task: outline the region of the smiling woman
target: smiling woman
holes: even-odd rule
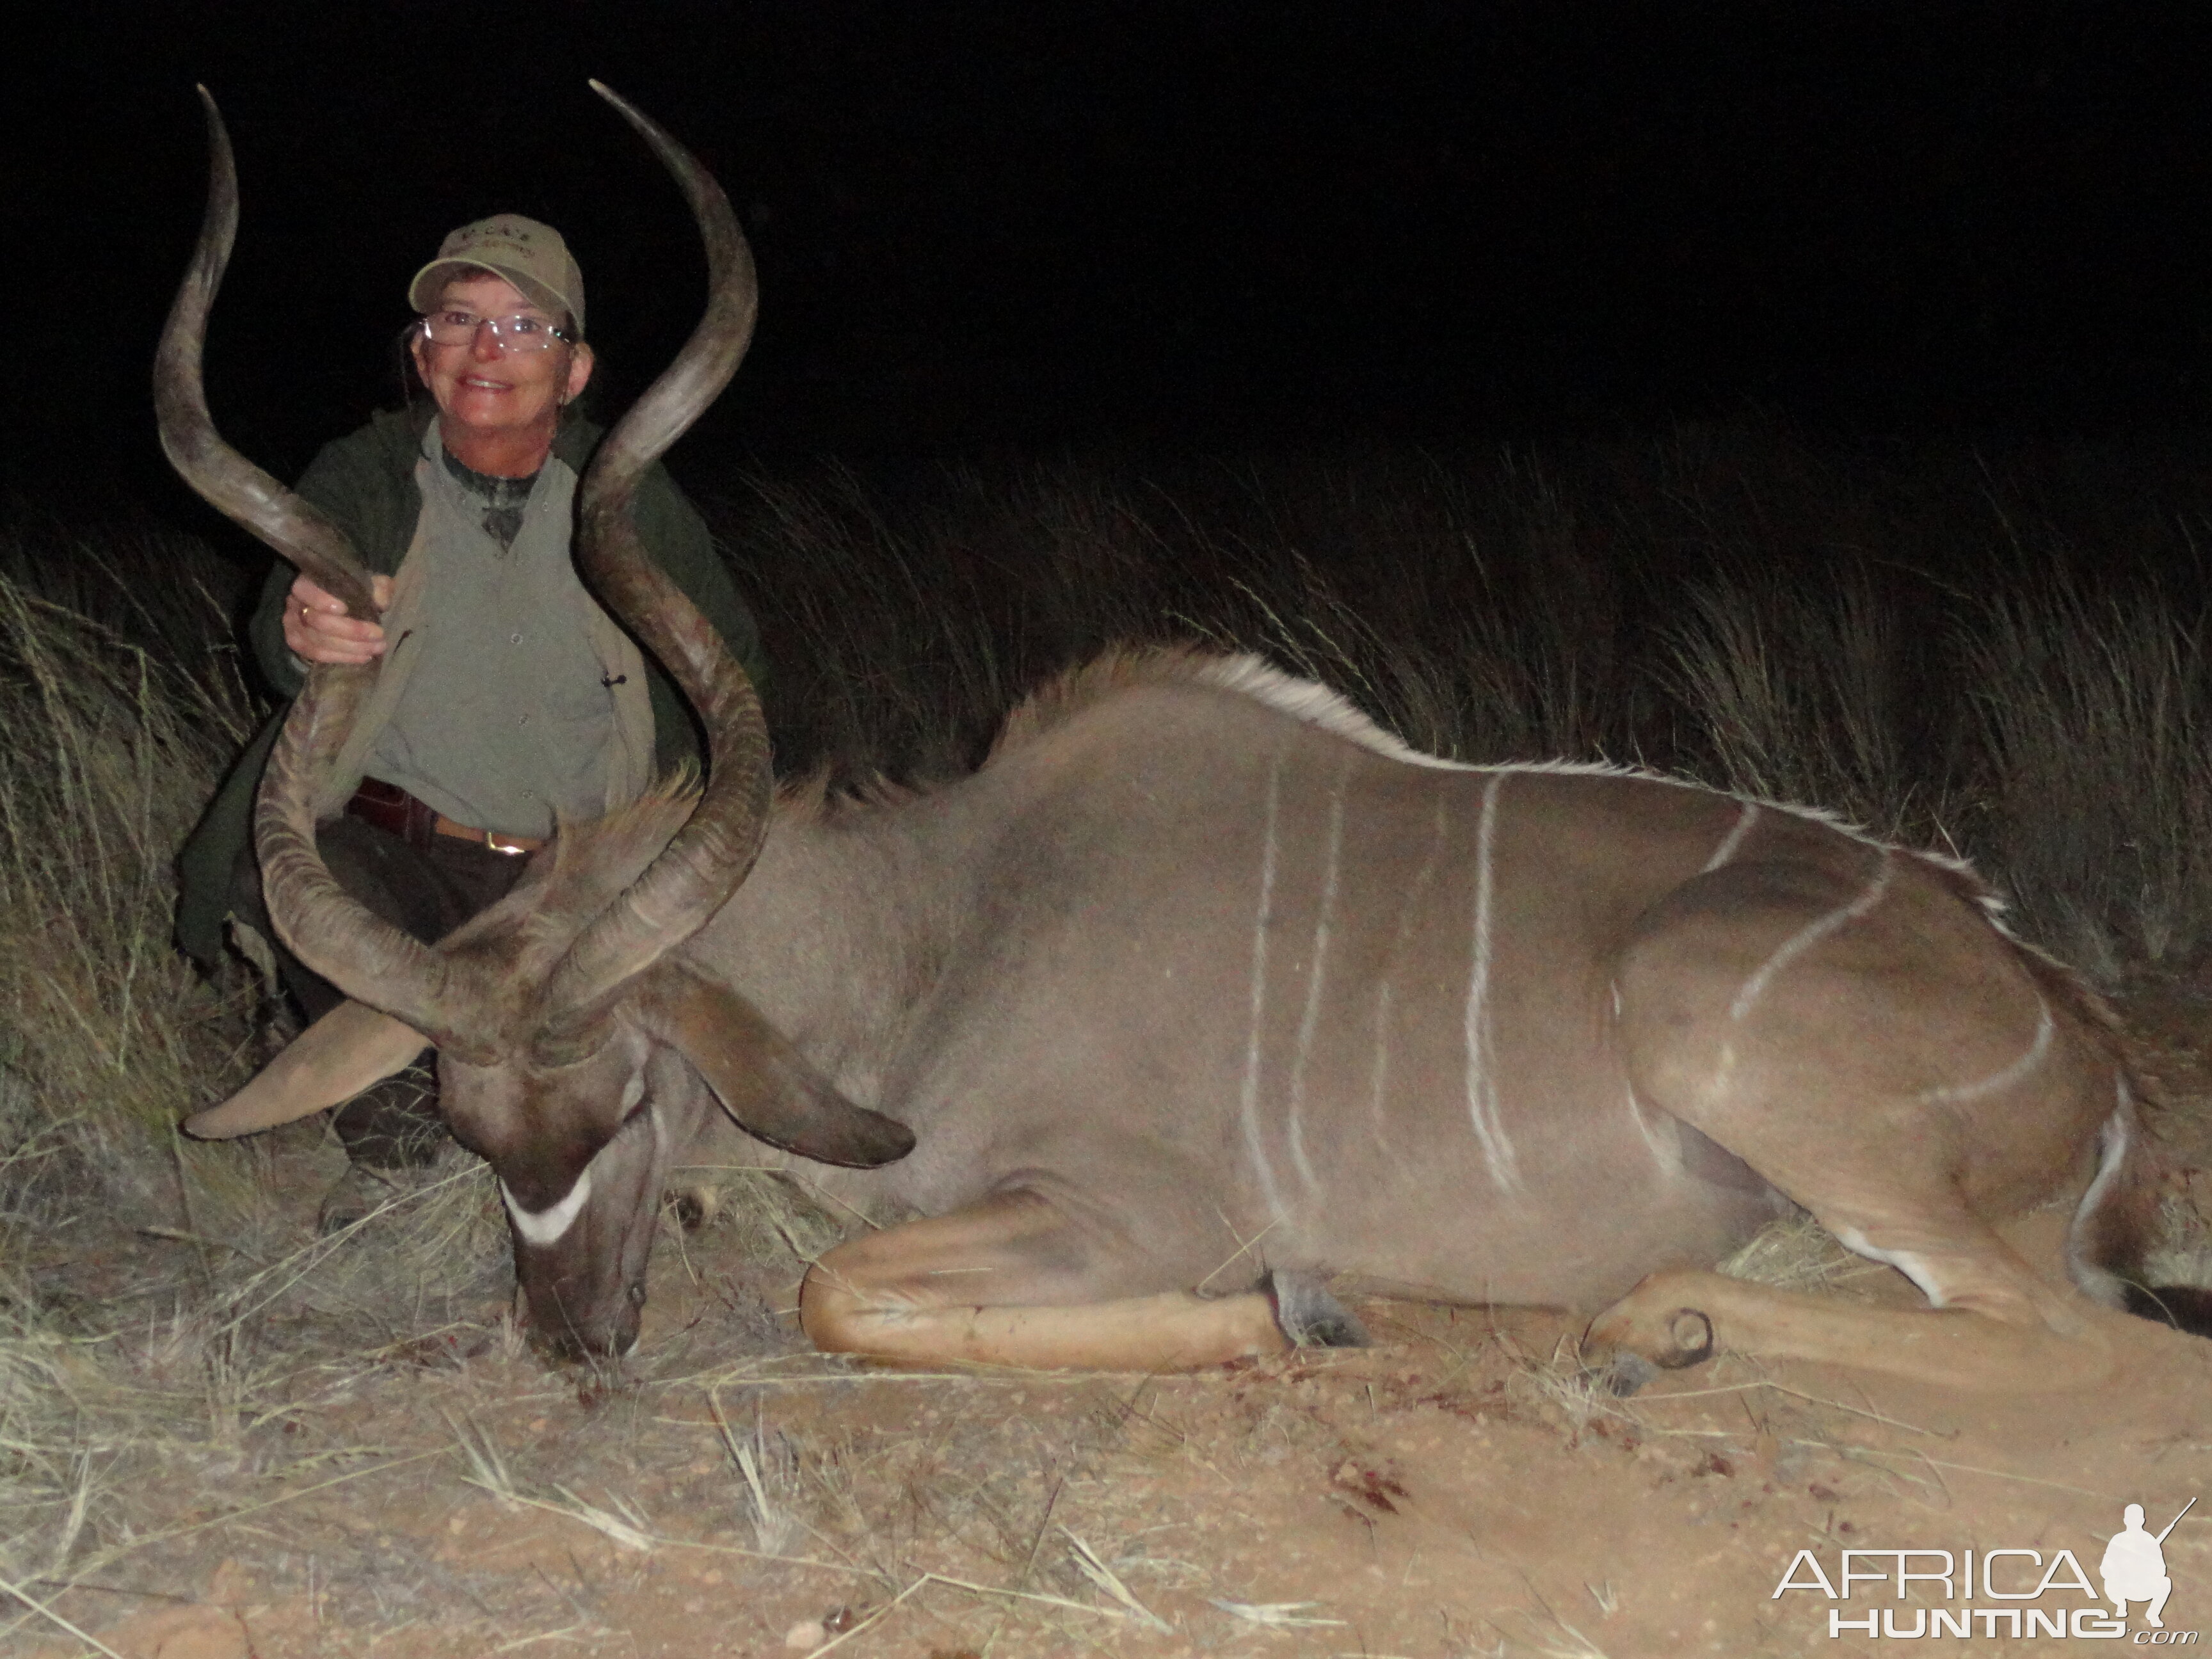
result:
[[[592,374],[592,354],[507,280],[487,272],[448,280],[411,343],[412,359],[439,408],[447,448],[475,471],[499,477],[533,476],[550,451],[560,410],[581,392]]]
[[[635,799],[655,775],[696,757],[693,730],[674,685],[582,586],[570,556],[576,485],[601,434],[569,407],[592,378],[581,273],[556,229],[505,213],[457,228],[410,283],[418,319],[408,346],[430,406],[388,415],[325,448],[299,483],[299,494],[337,525],[368,567],[375,611],[367,615],[281,562],[271,574],[251,632],[263,669],[280,691],[296,692],[312,665],[377,664],[377,679],[334,775],[317,842],[338,883],[378,916],[431,943],[506,894],[560,819],[592,819]],[[204,961],[219,951],[224,913],[275,942],[247,831],[251,803],[281,719],[250,748],[185,850],[179,939]],[[430,1054],[338,1109],[336,1126],[354,1167],[324,1204],[325,1225],[343,1225],[373,1206],[391,1171],[428,1160],[442,1137]],[[635,511],[644,544],[762,684],[757,632],[696,514],[657,465],[641,481]],[[337,1007],[342,994],[278,945],[284,981],[311,1019]]]
[[[446,447],[474,471],[503,479],[534,477],[550,453],[561,410],[584,390],[594,367],[592,349],[582,342],[584,305],[581,274],[557,231],[520,216],[501,215],[456,229],[410,283],[410,300],[423,316],[410,344],[413,362],[438,406]]]

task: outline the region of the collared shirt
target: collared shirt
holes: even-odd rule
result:
[[[424,562],[425,591],[431,596],[404,647],[413,657],[405,692],[366,760],[368,774],[405,789],[440,812],[465,823],[513,835],[544,837],[556,816],[589,819],[605,810],[610,749],[614,738],[614,696],[589,635],[593,604],[577,577],[568,544],[576,473],[565,461],[551,457],[532,481],[495,481],[508,488],[481,493],[471,473],[450,463],[434,422],[422,436],[422,506],[414,556]]]

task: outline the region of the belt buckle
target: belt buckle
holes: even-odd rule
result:
[[[533,850],[526,838],[514,836],[487,830],[483,834],[485,845],[489,850],[507,856],[522,856]]]

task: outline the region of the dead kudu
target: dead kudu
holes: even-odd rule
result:
[[[727,381],[749,334],[754,301],[750,258],[720,191],[658,128],[617,102],[676,174],[706,234],[713,295],[699,332],[603,448],[583,486],[577,558],[590,585],[678,676],[712,736],[708,781],[562,830],[508,899],[433,948],[397,933],[338,891],[313,850],[335,755],[371,671],[316,669],[268,772],[257,824],[271,914],[290,947],[357,1000],[307,1032],[240,1097],[191,1121],[197,1134],[242,1134],[333,1103],[435,1042],[447,1121],[501,1179],[532,1319],[567,1347],[622,1352],[635,1342],[647,1255],[668,1172],[739,1125],[840,1200],[924,1216],[834,1249],[806,1276],[801,1320],[821,1346],[909,1360],[1137,1369],[1187,1367],[1355,1333],[1322,1283],[1437,1299],[1598,1309],[1584,1351],[1620,1387],[1728,1345],[1994,1388],[2078,1385],[2110,1364],[2100,1304],[2151,1303],[2137,1283],[2156,1180],[2122,1051],[2100,1007],[2069,974],[2002,933],[1970,875],[1796,811],[1602,768],[1453,766],[1410,752],[1332,695],[1249,659],[1172,652],[1105,659],[1017,712],[986,766],[955,787],[862,803],[771,794],[759,709],[740,670],[629,534],[624,507],[635,480]],[[216,437],[199,390],[198,346],[236,216],[228,151],[210,110],[216,174],[207,228],[164,339],[158,386],[165,443],[189,481],[355,607],[374,614],[343,539]],[[1709,1266],[1792,1205],[1915,1282],[1941,1313],[1833,1304],[1719,1278]],[[2016,1245],[1998,1231],[2056,1202],[2071,1221]]]

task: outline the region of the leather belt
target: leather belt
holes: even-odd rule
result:
[[[397,836],[420,850],[431,847],[433,835],[477,843],[501,854],[518,856],[534,852],[545,844],[541,838],[513,836],[465,824],[446,817],[398,786],[366,777],[344,809],[345,812]]]

